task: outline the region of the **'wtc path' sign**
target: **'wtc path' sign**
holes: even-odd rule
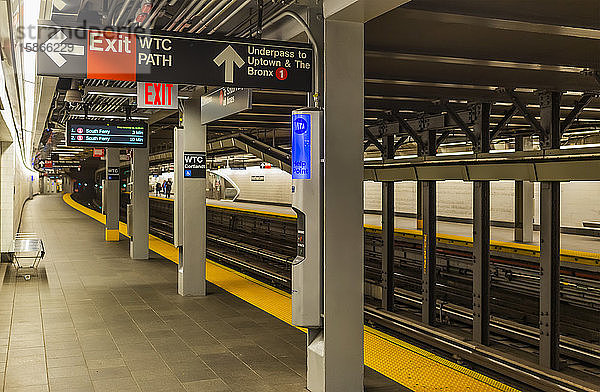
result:
[[[39,25],[37,49],[38,75],[50,76],[146,82],[168,82],[174,84],[183,84],[304,91],[312,91],[313,59],[313,49],[307,44],[263,40],[215,39],[188,34],[156,33],[141,29],[130,31],[114,31],[46,25]]]

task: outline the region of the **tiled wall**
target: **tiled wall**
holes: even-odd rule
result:
[[[217,171],[226,174],[241,190],[239,199],[255,201],[286,203],[291,203],[291,176],[287,173],[278,169],[249,168],[245,170],[221,169]],[[567,182],[561,184],[561,222],[562,226],[581,227],[584,220],[600,220],[600,182]],[[438,183],[438,214],[444,216],[466,218],[472,218],[472,183],[460,181],[446,181]],[[491,219],[501,221],[512,222],[514,217],[514,181],[496,181],[491,183]],[[416,214],[416,181],[406,181],[395,183],[395,201],[396,211]],[[364,187],[365,210],[381,210],[381,183],[366,181]],[[534,222],[539,224],[539,183],[534,183]],[[265,182],[251,181],[251,176],[265,176]]]
[[[24,169],[15,153],[15,146],[9,142],[0,142],[0,252],[8,252],[19,226],[22,208],[27,199],[35,192],[39,190],[38,176],[34,174],[32,182],[32,173]]]

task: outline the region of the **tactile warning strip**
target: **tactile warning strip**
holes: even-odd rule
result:
[[[493,392],[497,391],[510,392],[519,392],[518,390],[488,377],[386,334],[369,327],[364,326],[364,352],[366,365],[404,386],[416,392],[446,391],[451,392]],[[234,295],[291,325],[291,300],[288,294],[219,264],[209,261],[207,265],[207,280]],[[149,246],[151,250],[174,262],[178,263],[178,252],[174,246],[154,236],[150,236]],[[105,216],[81,205],[73,200],[70,194],[66,194],[62,197],[68,205],[102,223],[105,223]],[[126,224],[120,223],[120,232],[126,236]]]

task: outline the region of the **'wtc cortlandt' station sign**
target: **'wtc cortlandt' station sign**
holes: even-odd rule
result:
[[[173,34],[169,32],[152,32],[141,29],[124,31],[56,26],[41,23],[39,27],[37,48],[28,48],[37,51],[38,75],[50,76],[146,82],[168,82],[174,84],[184,84],[305,91],[312,91],[313,59],[313,50],[308,44],[260,40],[221,39],[185,34]]]

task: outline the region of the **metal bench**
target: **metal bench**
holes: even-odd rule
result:
[[[13,264],[17,271],[17,276],[23,276],[25,280],[30,280],[32,274],[37,277],[37,269],[39,264],[45,255],[45,250],[43,242],[35,233],[17,233],[14,240],[11,251]]]

